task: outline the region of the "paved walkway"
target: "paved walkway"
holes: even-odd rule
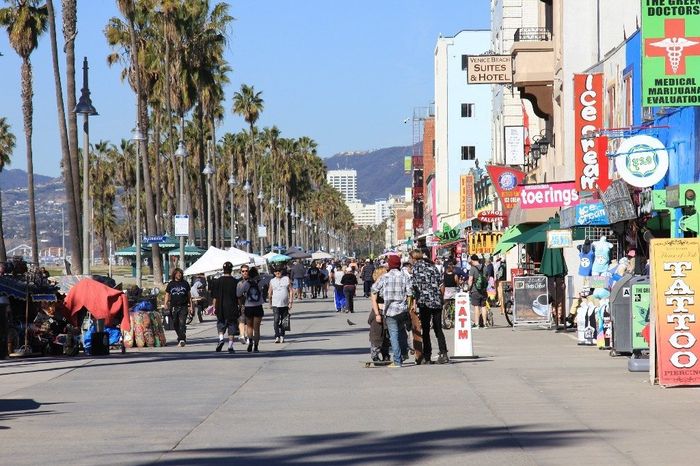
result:
[[[662,389],[648,385],[646,374],[628,373],[625,358],[613,358],[595,348],[577,347],[572,335],[546,330],[512,330],[504,326],[476,331],[474,348],[481,358],[442,365],[366,369],[359,363],[368,356],[367,323],[368,300],[358,299],[356,314],[335,314],[331,302],[307,301],[296,306],[292,322],[293,332],[284,344],[273,344],[270,316],[263,321],[261,353],[250,355],[240,343],[236,354],[214,353],[215,331],[213,320],[189,328],[189,346],[134,350],[101,358],[0,360],[0,464],[141,464],[190,465],[194,464],[297,465],[407,464],[548,465],[695,464],[700,450],[699,429],[693,425],[700,411],[700,392],[695,389]]]

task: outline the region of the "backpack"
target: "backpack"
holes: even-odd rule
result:
[[[474,280],[474,290],[481,292],[487,291],[488,283],[488,278],[484,275],[485,268],[482,264],[481,268],[476,268],[479,273]]]
[[[249,284],[249,288],[246,293],[246,300],[252,302],[257,302],[261,300],[261,291],[257,281],[252,280],[248,282]]]

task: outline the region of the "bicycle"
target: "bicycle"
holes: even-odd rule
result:
[[[512,286],[510,282],[504,282],[502,288],[502,293],[501,300],[503,308],[504,316],[509,326],[513,327],[513,290]]]

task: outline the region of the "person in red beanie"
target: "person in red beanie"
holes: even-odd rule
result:
[[[408,347],[406,329],[406,321],[408,317],[408,311],[413,294],[411,278],[400,270],[401,262],[399,255],[390,255],[387,259],[387,265],[389,272],[385,274],[372,286],[371,295],[371,301],[376,321],[380,322],[385,319],[390,338],[393,355],[393,363],[388,367],[401,367],[403,363],[408,357]],[[383,316],[379,309],[376,296],[381,296],[384,302]]]

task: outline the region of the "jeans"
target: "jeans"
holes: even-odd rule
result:
[[[188,306],[172,306],[172,315],[174,327],[176,332],[178,341],[186,341],[186,320],[188,313]]]
[[[272,307],[274,318],[274,326],[275,338],[282,337],[280,336],[285,336],[285,330],[282,324],[282,320],[288,313],[289,307],[276,307]]]
[[[440,352],[442,354],[447,354],[447,348],[445,336],[442,327],[441,317],[442,313],[442,309],[433,309],[423,306],[419,306],[420,317],[422,330],[423,342],[423,357],[428,361],[431,356],[432,349],[430,337],[430,333],[431,321]]]
[[[371,289],[373,282],[370,280],[364,280],[363,287],[364,298],[365,297],[369,297],[371,293]]]
[[[402,355],[408,353],[408,349],[406,329],[405,327],[406,313],[404,313],[394,316],[386,316],[386,322],[389,333],[393,355],[393,360],[395,364],[402,365]]]
[[[344,286],[343,289],[343,293],[345,297],[346,301],[347,311],[352,313],[353,311],[354,313],[354,302],[355,286]]]

